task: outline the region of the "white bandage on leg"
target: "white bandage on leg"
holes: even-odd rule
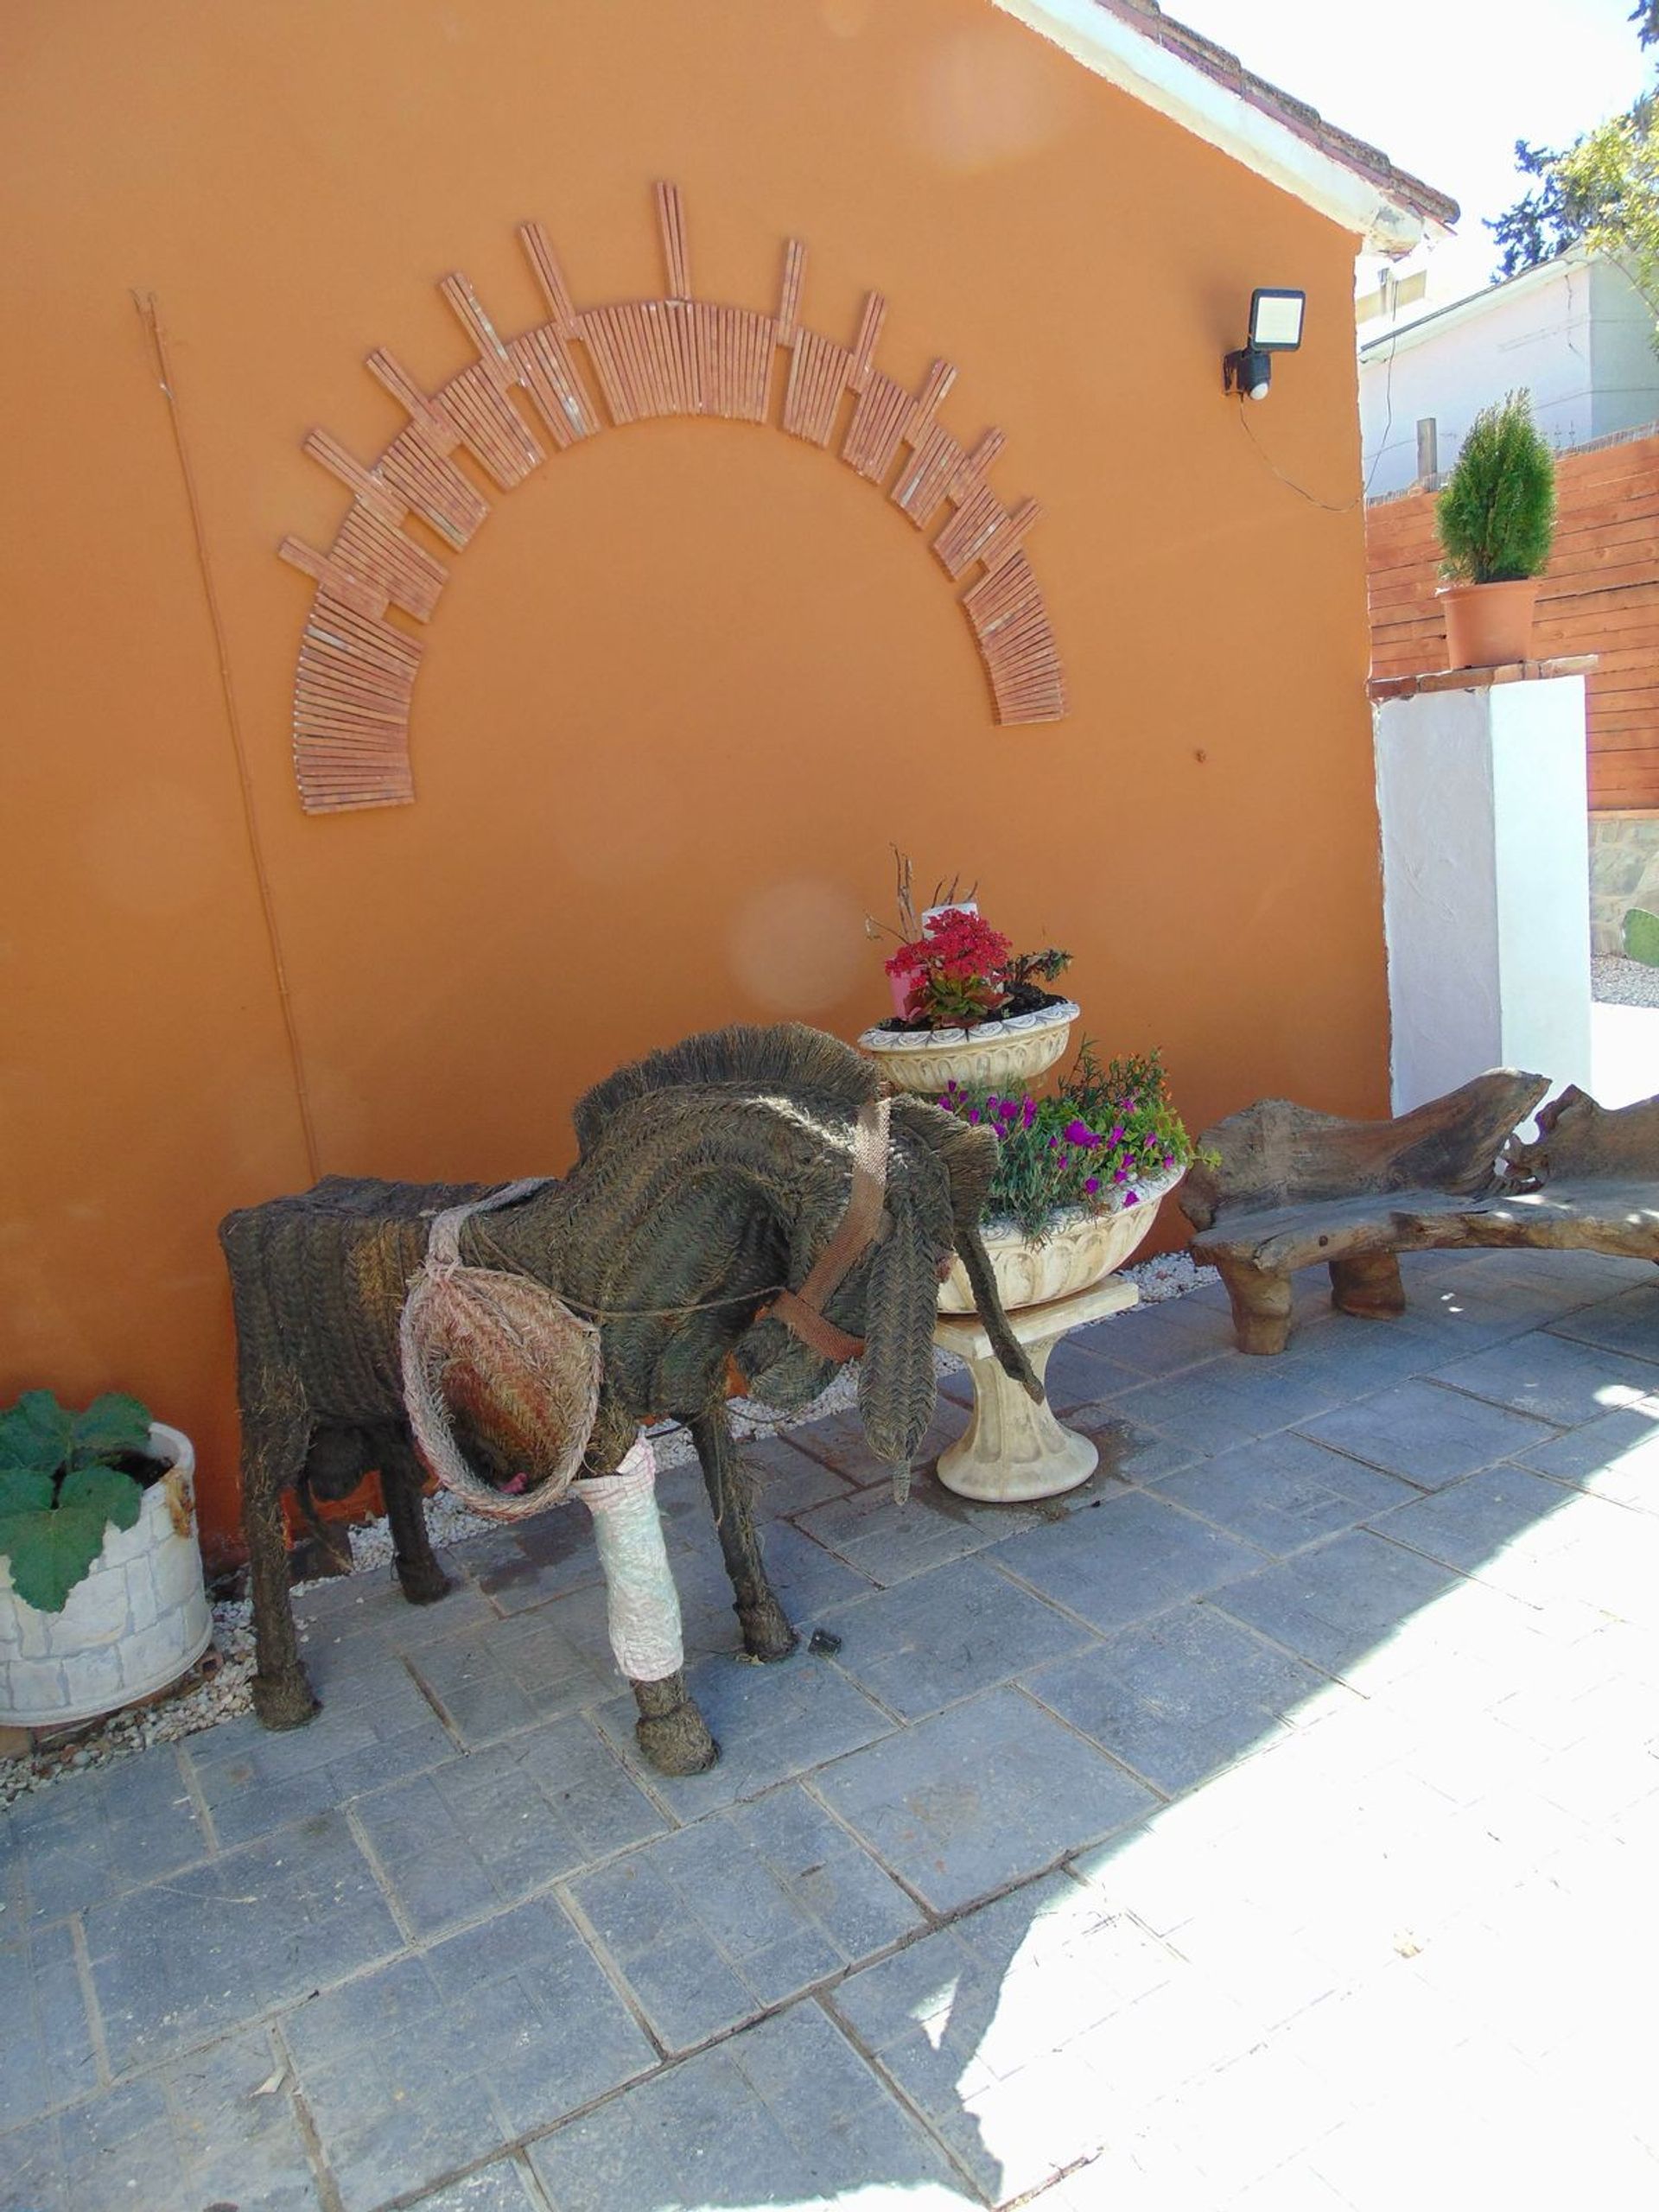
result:
[[[684,1662],[681,1615],[654,1497],[655,1462],[651,1442],[642,1434],[613,1475],[581,1478],[571,1484],[571,1494],[581,1497],[594,1515],[597,1547],[607,1584],[608,1628],[613,1652],[622,1674],[632,1681],[654,1682],[675,1673]]]

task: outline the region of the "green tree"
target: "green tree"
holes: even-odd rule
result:
[[[1516,142],[1516,168],[1537,181],[1509,210],[1488,225],[1501,251],[1495,281],[1537,264],[1580,242],[1607,255],[1624,269],[1659,318],[1659,84],[1627,112],[1583,135],[1566,149],[1552,150]],[[1638,0],[1630,16],[1643,51],[1659,47],[1659,0]]]

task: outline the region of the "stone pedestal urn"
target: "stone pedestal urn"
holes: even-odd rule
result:
[[[200,1659],[212,1636],[212,1618],[204,1589],[194,1509],[193,1446],[183,1433],[157,1422],[150,1427],[149,1454],[169,1464],[168,1474],[145,1490],[137,1522],[128,1530],[108,1529],[100,1555],[59,1613],[42,1612],[16,1597],[8,1564],[0,1559],[0,1724],[41,1728],[60,1726],[96,1717],[166,1688]]]
[[[971,1029],[900,1032],[873,1027],[860,1034],[858,1047],[878,1062],[882,1077],[899,1090],[931,1096],[942,1094],[952,1081],[967,1089],[1025,1088],[1062,1058],[1081,1008],[1073,1001],[1063,999],[1034,1013],[979,1024]]]

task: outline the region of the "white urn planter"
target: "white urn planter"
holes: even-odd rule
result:
[[[987,1228],[982,1236],[1003,1306],[1009,1312],[1049,1303],[1089,1287],[1125,1263],[1148,1236],[1162,1200],[1182,1178],[1179,1170],[1140,1189],[1136,1205],[1099,1214],[1079,1210],[1055,1217],[1042,1239],[1032,1239],[1013,1224]],[[971,1287],[959,1257],[938,1292],[941,1314],[969,1314],[975,1310]]]
[[[970,1286],[958,1260],[941,1288],[935,1343],[963,1361],[974,1384],[974,1403],[968,1428],[938,1461],[938,1479],[956,1494],[980,1502],[1009,1503],[1059,1496],[1088,1480],[1099,1463],[1097,1448],[1088,1438],[1062,1426],[1046,1403],[1038,1404],[1003,1370],[974,1310]],[[1057,1219],[1044,1239],[1030,1239],[1013,1225],[985,1233],[983,1239],[1010,1327],[1042,1382],[1052,1349],[1071,1331],[1134,1306],[1139,1296],[1134,1284],[1111,1279],[1148,1235],[1162,1200],[1182,1178],[1177,1170],[1140,1189],[1136,1205],[1099,1215],[1079,1211]]]
[[[166,1688],[200,1659],[212,1636],[212,1618],[203,1585],[194,1506],[193,1446],[181,1432],[156,1422],[149,1431],[149,1454],[169,1464],[168,1474],[145,1490],[138,1517],[130,1530],[108,1529],[99,1557],[57,1614],[40,1611],[15,1595],[8,1562],[0,1557],[0,1724],[38,1728],[60,1726],[92,1719]]]
[[[1068,999],[1033,1013],[982,1023],[970,1029],[951,1028],[930,1031],[898,1031],[873,1027],[859,1036],[858,1046],[878,1062],[883,1076],[899,1090],[929,1095],[941,1094],[951,1081],[967,1089],[1024,1088],[1062,1058],[1081,1008]]]

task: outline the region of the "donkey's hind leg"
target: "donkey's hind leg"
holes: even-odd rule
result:
[[[301,1662],[291,1606],[287,1539],[281,1504],[281,1491],[296,1479],[303,1465],[310,1433],[310,1417],[296,1408],[274,1413],[245,1407],[243,1414],[242,1471],[242,1523],[248,1552],[257,1658],[251,1697],[257,1715],[267,1729],[284,1730],[303,1726],[319,1708]]]
[[[380,1432],[378,1461],[394,1552],[394,1565],[404,1595],[413,1605],[430,1604],[442,1598],[453,1586],[434,1553],[426,1524],[423,1503],[424,1472],[407,1432],[395,1427]]]
[[[690,1422],[690,1429],[715,1516],[747,1655],[760,1662],[786,1659],[799,1642],[768,1581],[751,1507],[749,1478],[743,1466],[722,1406]]]

